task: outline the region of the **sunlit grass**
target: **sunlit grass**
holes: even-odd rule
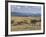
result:
[[[41,24],[40,23],[42,21],[38,22],[38,25],[36,24],[37,21],[38,20],[40,19],[40,17],[19,17],[19,16],[12,16],[11,20],[12,22],[11,22],[11,31],[23,31],[23,30],[38,30],[41,29],[41,27],[40,28]],[[33,23],[32,20],[33,20]],[[35,20],[35,21],[34,21]],[[14,21],[14,22],[13,22]],[[40,26],[39,25],[40,25]]]

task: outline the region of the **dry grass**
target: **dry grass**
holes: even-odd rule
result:
[[[41,28],[41,21],[37,22],[34,24],[31,23],[32,20],[40,20],[40,17],[32,17],[34,16],[30,17],[24,17],[16,16],[12,16],[11,19],[12,23],[11,21],[11,31],[19,31],[30,30],[40,30]]]

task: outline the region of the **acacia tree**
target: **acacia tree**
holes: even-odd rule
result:
[[[37,20],[31,20],[30,23],[31,21],[32,25],[36,24]]]

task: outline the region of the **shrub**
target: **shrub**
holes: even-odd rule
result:
[[[16,26],[15,22],[13,25],[14,26]]]
[[[24,20],[24,23],[28,24],[27,20]]]
[[[19,21],[21,22],[17,22],[18,25],[22,25],[23,21]]]
[[[30,22],[33,24],[34,24],[38,21],[36,20],[31,20]]]
[[[15,23],[14,22],[14,20],[11,20],[11,24]]]
[[[19,22],[22,23],[23,23],[23,21]]]

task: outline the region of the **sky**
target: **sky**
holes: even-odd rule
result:
[[[32,13],[36,14],[40,13],[41,15],[41,6],[28,6],[16,5],[11,5],[11,12],[23,13]]]

